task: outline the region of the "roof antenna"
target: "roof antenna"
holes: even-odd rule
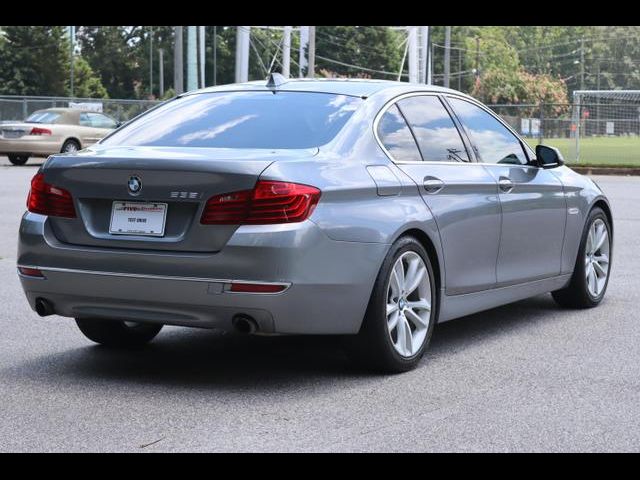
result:
[[[271,89],[275,89],[277,88],[288,81],[288,79],[281,74],[276,72],[273,72],[268,75],[266,87]]]

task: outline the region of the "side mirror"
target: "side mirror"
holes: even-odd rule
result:
[[[537,163],[539,167],[547,169],[550,168],[554,168],[565,164],[563,157],[559,150],[557,148],[539,144],[535,148]]]

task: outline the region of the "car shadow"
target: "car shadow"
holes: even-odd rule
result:
[[[382,376],[355,367],[344,352],[340,337],[326,336],[286,336],[276,337],[244,336],[211,330],[170,328],[162,332],[150,345],[134,350],[111,350],[100,346],[89,345],[43,356],[2,370],[13,377],[55,384],[62,378],[70,378],[76,382],[101,380],[112,383],[160,384],[167,387],[265,390],[284,387],[297,388],[303,385],[343,382],[373,381]],[[562,321],[557,308],[548,294],[441,324],[436,327],[428,352],[418,369],[427,371],[430,360],[451,356],[464,347],[496,337],[512,334],[515,329],[530,328],[538,322]]]

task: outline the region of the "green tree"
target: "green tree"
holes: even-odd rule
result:
[[[81,56],[76,56],[74,60],[74,87],[73,96],[83,98],[109,98],[108,92],[102,84],[99,76],[95,74],[88,62]],[[70,81],[66,81],[66,89],[67,95],[71,95],[70,88]]]
[[[352,77],[362,76],[364,73],[376,78],[395,79],[401,64],[403,52],[401,47],[402,39],[397,32],[386,27],[378,26],[317,26],[316,31],[316,71],[327,70],[341,76]],[[391,73],[385,75],[370,71],[374,70]],[[364,70],[356,67],[364,67],[370,70]]]
[[[70,46],[65,27],[57,26],[3,26],[4,37],[0,51],[0,93],[16,95],[49,95],[60,96],[65,94],[65,82],[69,75]]]
[[[136,93],[135,87],[141,80],[139,65],[140,61],[139,54],[136,50],[136,43],[139,39],[139,30],[135,27],[113,26],[83,26],[78,28],[78,39],[82,54],[92,68],[100,77],[101,81],[111,98],[134,98]]]

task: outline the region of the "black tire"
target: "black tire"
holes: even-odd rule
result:
[[[75,140],[70,139],[65,141],[61,149],[61,153],[65,153],[74,152],[80,150],[80,144]]]
[[[573,274],[569,283],[566,288],[552,292],[553,299],[561,306],[568,308],[592,308],[600,304],[605,295],[608,284],[610,273],[612,246],[611,228],[607,216],[601,208],[595,206],[589,214],[583,231]],[[609,268],[604,286],[598,296],[593,296],[587,287],[585,259],[588,233],[592,225],[598,219],[603,221],[607,229],[610,248],[609,257]]]
[[[374,285],[372,293],[360,331],[357,335],[345,337],[347,352],[355,363],[367,369],[387,373],[398,373],[408,371],[416,367],[429,344],[436,321],[437,303],[438,299],[435,284],[432,264],[426,251],[419,241],[413,237],[407,236],[399,239],[392,245],[382,265]],[[431,310],[426,335],[420,348],[409,358],[399,354],[394,347],[392,338],[387,326],[386,306],[388,301],[387,296],[392,268],[399,257],[409,251],[417,253],[422,259],[428,272],[431,291]]]
[[[123,321],[96,319],[84,319],[77,318],[76,323],[81,332],[89,339],[99,344],[110,347],[121,348],[134,347],[143,345],[151,341],[162,329],[162,325],[139,323],[130,326]]]
[[[30,156],[26,155],[21,155],[9,154],[8,157],[9,161],[14,165],[16,165],[20,166],[26,164]]]

